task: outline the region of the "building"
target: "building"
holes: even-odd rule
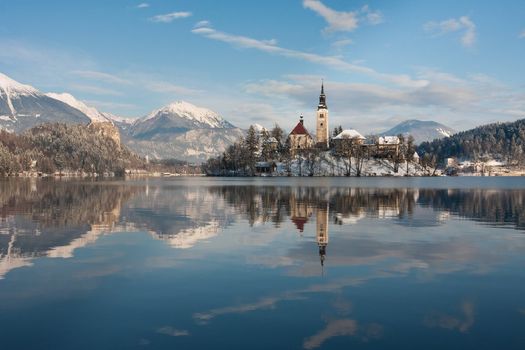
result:
[[[377,141],[377,147],[376,156],[388,158],[389,156],[390,158],[399,156],[400,148],[401,143],[399,137],[395,136],[380,136]]]
[[[350,140],[352,144],[363,144],[366,138],[361,134],[357,131],[353,129],[346,129],[333,138],[334,143],[338,143],[342,141],[343,140]]]
[[[311,148],[313,145],[313,139],[304,126],[304,120],[302,114],[298,123],[289,135],[290,151],[293,157],[302,150]]]
[[[317,144],[320,148],[324,149],[328,149],[329,145],[329,121],[328,108],[326,102],[326,96],[324,92],[324,83],[322,83],[318,106],[317,110],[317,114],[316,118],[317,122],[316,132]]]

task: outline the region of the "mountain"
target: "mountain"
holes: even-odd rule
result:
[[[48,96],[39,91],[31,86],[19,83],[0,72],[0,128],[12,132],[21,132],[40,124],[52,122],[83,124],[88,124],[91,120],[86,114],[64,102]]]
[[[489,124],[455,134],[450,137],[430,142],[425,142],[418,146],[418,154],[423,155],[428,154],[437,156],[438,161],[442,162],[449,157],[454,157],[465,160],[481,160],[494,159],[520,165],[525,163],[525,118],[514,122]]]
[[[153,111],[146,116],[139,119],[130,126],[121,130],[124,135],[124,143],[141,155],[156,158],[175,158],[192,162],[201,162],[221,153],[243,135],[244,131],[236,127],[215,112],[206,108],[199,107],[184,101],[178,101]]]
[[[0,73],[0,128],[11,132],[20,133],[43,123],[96,124],[92,129],[101,134],[112,138],[118,143],[122,142],[134,150],[137,154],[154,158],[175,158],[192,162],[201,162],[221,153],[245,133],[230,123],[214,111],[182,101],[175,102],[152,112],[142,118],[135,120],[120,117],[100,111],[80,101],[68,93],[43,93],[31,86],[22,84]]]
[[[435,139],[439,139],[450,136],[456,133],[456,130],[434,121],[423,121],[414,119],[412,120],[407,120],[380,134],[382,136],[403,134],[404,135],[412,135],[414,138],[417,144],[427,141],[431,141]]]
[[[78,110],[83,113],[88,117],[89,117],[92,122],[107,122],[112,123],[112,120],[105,114],[100,112],[93,107],[89,107],[84,103],[76,99],[75,97],[68,93],[48,93],[45,95],[54,99],[62,102]]]
[[[146,116],[136,121],[133,125],[131,133],[134,138],[150,140],[165,140],[170,138],[172,134],[177,134],[196,129],[230,129],[235,127],[224,119],[217,113],[205,108],[199,107],[184,101],[179,101],[170,104],[164,107],[153,111]]]

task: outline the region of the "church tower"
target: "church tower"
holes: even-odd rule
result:
[[[324,93],[324,82],[322,82],[321,90],[321,94],[320,94],[318,107],[317,114],[317,126],[316,130],[317,140],[317,145],[327,149],[329,145],[329,131],[328,114],[328,110],[326,102],[326,97]]]

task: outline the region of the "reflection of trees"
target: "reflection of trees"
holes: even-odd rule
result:
[[[385,211],[393,212],[400,216],[413,213],[417,190],[403,189],[376,189],[354,188],[305,187],[251,186],[226,186],[222,187],[211,187],[210,192],[221,195],[239,214],[243,214],[252,225],[256,222],[272,222],[278,225],[289,216],[301,232],[302,226],[312,215],[313,209],[323,207],[328,203],[330,211],[334,216],[343,216],[358,215],[362,213],[372,216],[384,215]]]
[[[209,188],[214,195],[219,195],[240,214],[247,218],[250,224],[258,222],[272,222],[278,225],[289,217],[296,225],[301,232],[303,223],[308,221],[315,208],[318,208],[328,201],[330,214],[336,223],[343,223],[345,218],[360,217],[388,217],[400,219],[400,223],[416,216],[415,210],[417,206],[430,207],[438,211],[450,212],[459,216],[483,222],[497,224],[513,224],[518,228],[525,228],[525,191],[517,190],[456,190],[397,188],[300,187],[260,186],[225,186]],[[429,217],[417,223],[421,225],[435,225],[438,218]]]
[[[517,229],[525,229],[525,190],[489,190],[485,189],[465,190],[458,190],[420,190],[418,203],[422,205],[429,206],[436,210],[447,211],[459,216],[490,224],[513,224]]]
[[[31,257],[44,255],[55,247],[66,246],[89,231],[101,226],[109,230],[119,220],[121,204],[129,199],[132,194],[140,189],[139,187],[83,182],[76,182],[28,179],[17,179],[0,181],[0,258],[8,256]]]

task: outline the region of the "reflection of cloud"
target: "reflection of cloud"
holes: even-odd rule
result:
[[[524,315],[525,315],[525,308],[521,309],[520,308],[519,312]]]
[[[360,336],[363,341],[367,341],[367,340],[381,337],[383,332],[383,326],[376,324],[370,324],[363,326],[359,326],[357,321],[350,319],[338,319],[340,320],[329,321],[326,327],[304,341],[303,346],[306,349],[312,349],[320,347],[324,342],[331,338],[339,336]]]
[[[346,336],[344,335],[353,336],[357,332],[358,326],[356,320],[346,319],[342,319],[329,322],[327,326],[323,329],[314,335],[304,340],[303,347],[306,349],[311,349],[316,348],[320,346],[327,340],[333,337],[340,336]]]
[[[475,319],[475,314],[474,305],[470,302],[464,302],[461,306],[462,317],[456,317],[444,314],[437,313],[429,316],[425,318],[424,323],[429,327],[437,327],[446,329],[451,330],[456,330],[463,333],[467,333],[474,323]]]
[[[184,336],[188,336],[190,335],[189,331],[185,330],[176,329],[170,326],[166,326],[159,328],[157,331],[157,333],[161,334],[175,337]]]
[[[355,277],[349,277],[329,282],[311,285],[303,289],[293,290],[281,293],[280,295],[262,298],[254,302],[213,309],[203,312],[194,314],[193,316],[195,320],[201,323],[206,323],[215,317],[227,314],[232,314],[245,313],[263,309],[267,309],[275,307],[276,304],[283,301],[300,300],[305,299],[307,294],[312,293],[329,293],[338,291],[347,286],[353,286],[358,285],[369,279],[383,277],[388,277],[388,275],[383,273],[379,273],[376,275],[372,275],[365,277],[353,278]]]
[[[193,247],[197,242],[209,239],[216,236],[219,232],[220,228],[219,222],[213,221],[208,224],[204,226],[190,229],[185,229],[173,235],[157,235],[157,237],[164,241],[166,241],[171,247],[181,249],[187,249]]]
[[[264,298],[252,303],[242,304],[241,305],[212,309],[206,312],[199,313],[195,313],[193,316],[196,321],[200,323],[206,323],[212,319],[218,316],[226,314],[237,314],[249,312],[264,309],[270,309],[274,307],[278,302],[286,300],[298,300],[302,298],[297,295],[289,294],[288,296],[276,297],[270,297]]]

